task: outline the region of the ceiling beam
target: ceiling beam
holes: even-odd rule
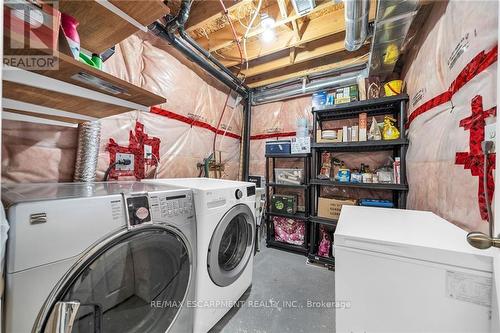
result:
[[[338,34],[328,36],[318,40],[303,44],[301,48],[292,47],[288,50],[284,50],[268,56],[255,59],[249,63],[249,69],[241,72],[243,74],[247,77],[258,75],[273,70],[286,67],[294,63],[300,63],[332,54],[344,51],[344,39],[345,35],[343,32]]]
[[[246,79],[246,83],[250,88],[258,87],[285,80],[293,78],[302,77],[315,73],[344,67],[359,64],[366,63],[368,59],[369,45],[365,45],[360,49],[354,52],[345,51],[322,57],[323,58],[316,59],[294,64],[283,68],[272,70]]]
[[[202,47],[211,52],[234,46],[234,38],[230,27],[226,26],[208,35],[208,39],[205,37],[200,37],[195,34],[191,34]],[[275,28],[282,28],[287,24],[300,18],[300,16],[294,13],[286,18],[276,19],[276,18],[281,17],[281,12],[277,2],[274,2],[267,7],[261,10],[261,12],[265,12],[275,19]],[[334,11],[342,14],[342,23],[343,21],[343,3],[336,4],[332,1],[326,1],[309,12],[308,16],[325,10],[334,9]],[[258,36],[264,31],[258,24],[259,20],[255,20],[254,27],[247,36],[247,45],[249,39]],[[239,37],[242,38],[246,30],[246,28],[236,22],[235,27],[236,32]]]
[[[342,33],[345,29],[344,14],[343,10],[331,11],[324,15],[312,19],[304,18],[300,20],[304,22],[300,28],[301,32],[301,39],[298,41],[295,40],[294,32],[286,27],[281,26],[279,30],[276,28],[276,40],[271,43],[264,43],[258,38],[249,39],[246,44],[247,54],[247,58],[249,61],[275,53],[293,47],[298,47],[302,45],[322,38],[331,35]],[[227,67],[231,67],[239,63],[239,53],[236,47],[216,53],[220,56],[219,60]],[[374,19],[375,11],[370,11],[370,18]]]
[[[277,0],[278,5],[280,10],[281,18],[282,19],[286,19],[288,17],[287,4],[286,6],[285,0]]]
[[[192,4],[192,8],[190,12],[189,18],[186,24],[186,30],[189,32],[199,28],[213,21],[223,18],[222,8],[218,0],[213,1],[205,0],[194,0],[196,1]],[[229,13],[233,12],[243,5],[248,4],[252,0],[223,0],[225,6],[228,10]]]

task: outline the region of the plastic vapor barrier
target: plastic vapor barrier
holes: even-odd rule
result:
[[[486,214],[482,184],[484,158],[479,144],[484,138],[485,123],[494,120],[491,116],[496,103],[497,77],[496,49],[497,45],[498,10],[496,1],[451,1],[436,3],[427,23],[419,35],[423,37],[414,49],[411,62],[407,64],[405,80],[410,98],[409,111],[409,132],[410,144],[407,157],[407,167],[409,186],[408,209],[429,210],[467,230],[487,230]],[[494,191],[493,168],[489,169],[488,186],[490,193]]]
[[[37,124],[33,123],[4,120],[2,122],[2,182],[55,182],[72,181],[74,171],[78,134],[77,128]]]
[[[134,111],[99,120],[102,126],[96,180],[102,180],[105,172],[110,163],[110,155],[107,149],[110,138],[121,146],[129,146],[129,132],[135,128],[137,120],[144,125],[146,135],[160,139],[159,168],[156,177],[196,177],[199,173],[197,165],[212,152],[215,133],[229,89],[218,84],[216,80],[199,72],[188,63],[184,64],[170,53],[175,51],[166,42],[149,34],[139,33],[125,40],[116,47],[116,52],[105,64],[104,70],[118,77],[166,98],[167,102],[155,108],[156,113]],[[27,182],[72,181],[74,171],[78,132],[76,128],[72,128],[17,122],[4,121],[2,148],[3,152],[2,165],[3,180],[9,182]],[[240,139],[242,127],[242,104],[234,108],[228,105],[220,123],[216,143],[216,150],[222,151],[222,160],[225,164],[222,176],[228,179],[237,179],[240,160]],[[145,165],[145,177],[154,177],[154,167]]]

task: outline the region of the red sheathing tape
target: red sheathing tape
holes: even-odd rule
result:
[[[109,140],[108,149],[110,156],[110,165],[116,161],[116,154],[119,153],[134,154],[134,171],[120,170],[111,169],[108,178],[111,179],[117,179],[121,176],[135,176],[136,179],[141,179],[145,178],[145,165],[156,166],[160,160],[159,152],[160,146],[160,139],[156,137],[150,137],[145,133],[143,124],[137,121],[134,130],[129,132],[129,144],[127,147],[118,145],[111,137]],[[150,145],[155,158],[145,160],[145,145]]]
[[[207,129],[215,133],[218,135],[222,135],[241,140],[241,136],[233,133],[224,131],[225,130],[218,129],[211,125],[207,123],[192,119],[182,115],[163,109],[156,107],[151,107],[150,112],[156,114],[160,115],[186,123],[190,125]]]
[[[417,108],[410,114],[406,127],[408,128],[414,119],[424,113],[434,108],[451,100],[454,94],[458,92],[463,86],[484,70],[497,61],[498,53],[498,44],[486,53],[483,51],[477,55],[468,63],[451,84],[447,91],[444,92],[426,102]]]
[[[477,176],[479,180],[478,193],[478,201],[481,218],[488,221],[488,214],[484,192],[484,184],[483,180],[484,174],[484,154],[481,147],[481,143],[484,139],[485,131],[485,119],[491,116],[496,116],[496,106],[488,110],[483,110],[482,96],[478,95],[472,99],[471,106],[471,115],[461,120],[459,126],[469,131],[469,152],[456,152],[455,164],[459,165],[463,165],[465,169],[470,169],[472,176]],[[490,154],[488,157],[487,180],[488,198],[491,203],[492,202],[495,186],[493,174],[493,169],[495,169],[495,154]]]
[[[252,140],[259,140],[275,138],[284,137],[295,136],[296,134],[296,132],[284,132],[280,133],[276,133],[264,134],[253,135],[249,138]]]

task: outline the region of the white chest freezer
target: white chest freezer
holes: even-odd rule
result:
[[[493,252],[473,248],[466,241],[467,232],[430,212],[351,206],[344,205],[334,237],[334,246],[336,267],[335,280],[336,303],[344,306],[336,310],[336,333],[352,332],[361,333],[420,332],[424,333],[491,332],[491,307]]]

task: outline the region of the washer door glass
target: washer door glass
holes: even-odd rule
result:
[[[188,249],[182,239],[166,229],[150,228],[139,232],[133,233],[110,245],[82,267],[79,273],[65,289],[58,301],[79,303],[71,332],[76,333],[118,332],[123,333],[131,332],[142,333],[165,333],[175,318],[187,292],[191,272]]]
[[[252,254],[254,234],[255,232],[255,223],[252,212],[247,205],[241,204],[235,206],[226,213],[216,228],[212,237],[208,254],[208,270],[211,278],[214,283],[220,286],[227,286],[233,283],[243,272]]]

